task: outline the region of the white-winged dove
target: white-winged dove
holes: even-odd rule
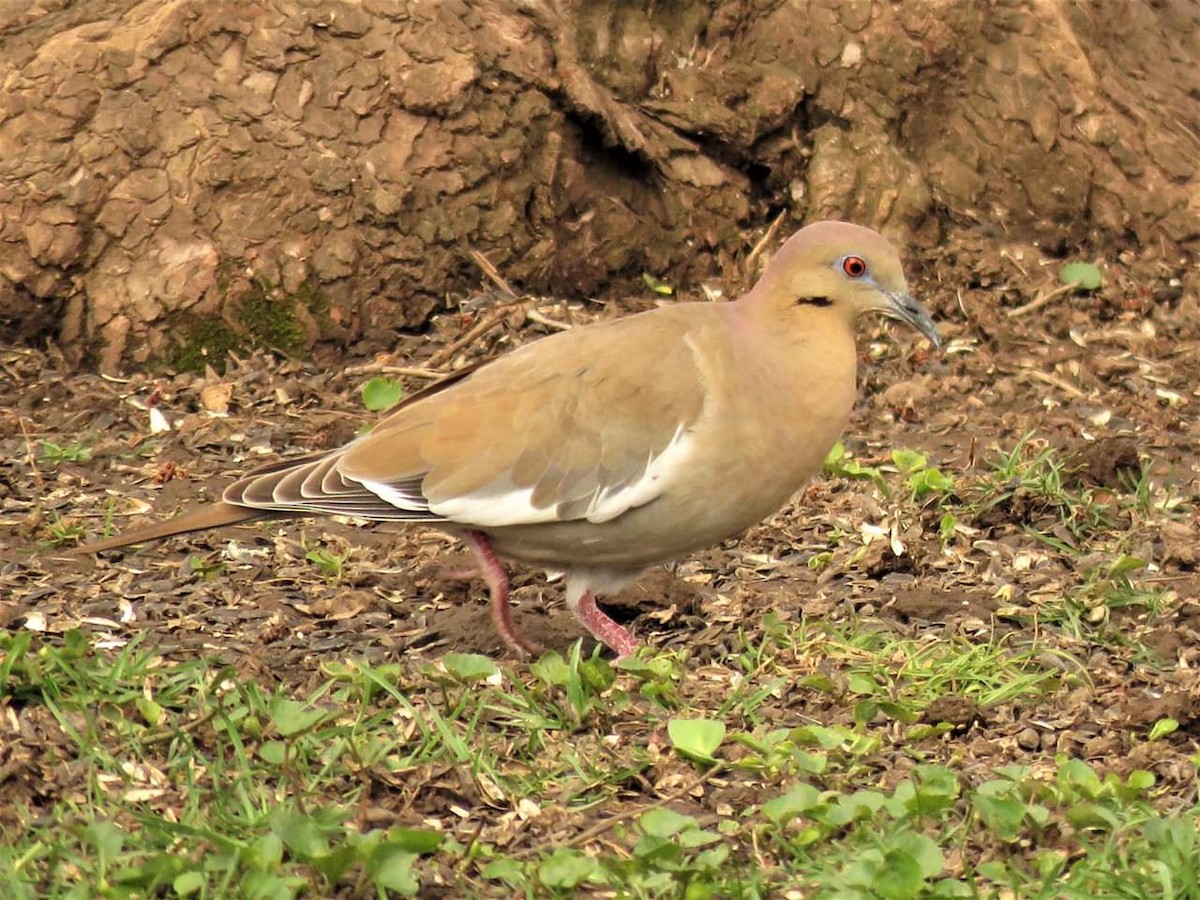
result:
[[[596,596],[619,590],[646,569],[736,534],[778,510],[820,467],[847,422],[856,392],[855,320],[873,311],[907,322],[937,344],[938,334],[928,312],[910,295],[896,250],[874,230],[827,220],[801,229],[780,248],[753,289],[733,303],[680,303],[543,338],[411,396],[367,434],[338,449],[267,464],[230,485],[217,504],[78,548],[75,552],[91,552],[279,514],[342,514],[378,520],[429,523],[462,537],[474,553],[490,589],[493,619],[504,642],[521,653],[535,648],[513,625],[502,557],[565,573],[567,605],[587,630],[623,658],[637,649],[635,637],[596,606]]]

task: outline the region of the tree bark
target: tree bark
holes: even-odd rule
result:
[[[53,334],[69,354],[111,371],[164,358],[181,365],[250,342],[298,353],[322,338],[345,341],[419,325],[450,296],[479,284],[468,250],[479,249],[512,281],[531,291],[577,296],[619,285],[647,270],[680,284],[736,266],[754,244],[746,233],[783,212],[794,222],[837,215],[881,228],[920,250],[963,231],[1040,243],[1051,250],[1194,252],[1200,233],[1200,6],[1186,2],[998,2],[834,0],[683,0],[637,3],[534,0],[239,0],[43,0],[0,10],[0,320],[16,340]]]

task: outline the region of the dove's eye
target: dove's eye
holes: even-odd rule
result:
[[[844,258],[841,265],[843,273],[850,278],[858,279],[866,275],[868,267],[866,261],[861,257],[852,255]]]

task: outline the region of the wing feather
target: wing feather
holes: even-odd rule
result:
[[[664,311],[544,339],[409,398],[370,432],[341,449],[259,469],[232,485],[224,495],[227,502],[277,511],[339,513],[376,519],[445,521],[479,527],[541,523],[580,518],[602,523],[656,499],[687,464],[692,452],[691,433],[705,410],[706,389],[676,310]]]

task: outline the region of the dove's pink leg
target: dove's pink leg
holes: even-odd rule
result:
[[[614,651],[617,655],[618,660],[631,656],[638,649],[638,642],[629,631],[611,618],[598,607],[593,592],[568,583],[567,596],[568,606],[579,622],[599,641]]]
[[[513,621],[509,598],[509,579],[486,536],[480,532],[467,530],[463,534],[464,540],[475,556],[490,593],[492,619],[499,634],[505,643],[520,655],[535,654],[540,648],[519,632]]]

